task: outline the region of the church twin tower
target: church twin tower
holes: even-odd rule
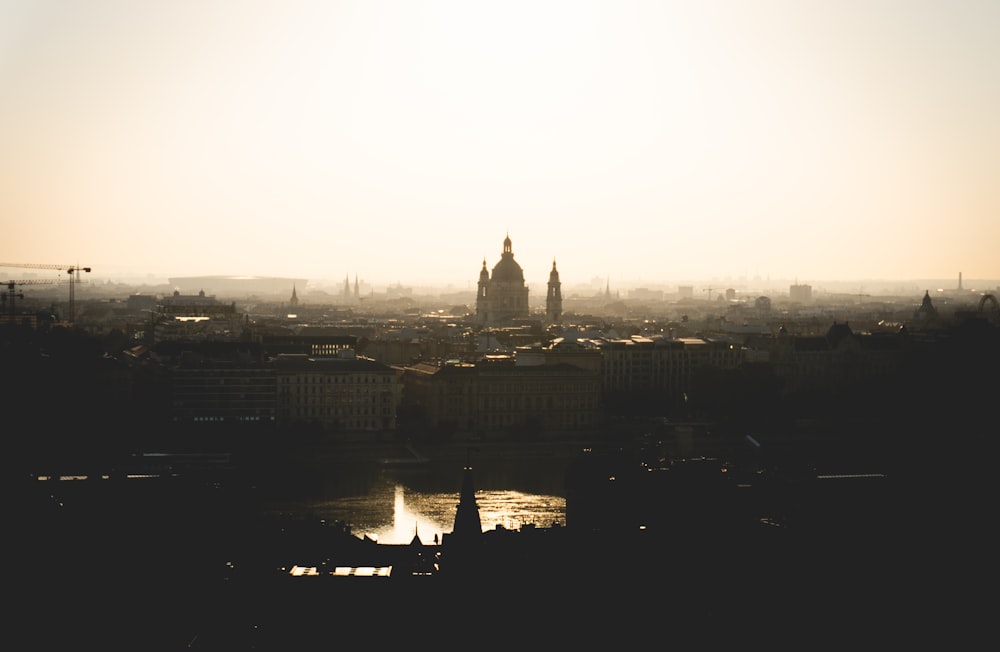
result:
[[[511,240],[509,235],[504,239],[501,260],[492,268],[492,274],[488,271],[485,257],[479,276],[476,304],[476,315],[478,323],[487,326],[509,326],[529,318],[528,288],[525,283],[522,267],[514,260]],[[546,321],[548,325],[560,323],[562,314],[561,284],[554,260],[549,277],[546,301]]]

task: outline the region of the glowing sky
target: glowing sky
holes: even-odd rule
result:
[[[90,265],[98,275],[247,274],[339,279],[358,276],[372,283],[475,285],[484,257],[492,269],[508,232],[529,283],[544,284],[555,258],[564,284],[605,276],[615,283],[782,277],[808,282],[832,279],[1000,278],[1000,2],[903,0],[477,1],[29,0],[0,0],[0,261]]]

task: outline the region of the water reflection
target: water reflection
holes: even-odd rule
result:
[[[315,503],[310,507],[313,514],[330,522],[339,520],[350,524],[355,535],[366,536],[385,544],[407,544],[417,535],[424,544],[440,542],[444,534],[452,531],[459,498],[459,492],[426,492],[414,489],[390,477],[386,477],[366,496],[345,497]],[[484,532],[500,526],[513,530],[529,523],[546,527],[556,523],[565,526],[565,498],[553,495],[528,493],[512,490],[482,490],[475,493]]]
[[[411,466],[381,465],[376,458],[333,457],[320,475],[302,484],[300,490],[289,489],[290,483],[284,483],[273,492],[268,509],[281,512],[305,514],[331,522],[340,521],[348,524],[357,536],[367,536],[386,544],[408,544],[417,534],[425,545],[453,530],[455,514],[459,500],[464,465],[468,460],[464,451],[450,454],[434,454],[423,464]],[[525,446],[497,447],[477,452],[472,462],[477,502],[484,531],[499,526],[514,529],[530,524],[545,528],[554,524],[565,525],[565,476],[570,463],[579,452],[576,446],[533,448]]]

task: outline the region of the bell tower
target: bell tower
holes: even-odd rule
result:
[[[557,324],[561,323],[562,309],[561,284],[556,266],[555,260],[553,260],[552,270],[550,271],[546,301],[546,319],[549,324]]]

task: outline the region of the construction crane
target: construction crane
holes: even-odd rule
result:
[[[22,283],[11,280],[7,281],[8,293],[3,295],[3,302],[9,307],[11,318],[16,314],[15,305],[15,298],[24,299],[24,293],[18,293],[15,291],[16,285],[21,285]]]
[[[90,273],[92,268],[75,265],[39,264],[31,263],[0,263],[0,268],[43,269],[47,269],[65,271],[69,276],[69,296],[68,321],[73,322],[75,318],[75,285],[82,282],[80,278],[80,271]]]
[[[92,268],[75,266],[76,267],[70,267],[66,270],[69,275],[70,280],[69,287],[69,320],[67,321],[73,322],[75,318],[75,286],[81,282],[80,273],[82,271],[89,273]]]
[[[16,314],[15,299],[24,299],[24,294],[16,290],[17,286],[30,285],[53,284],[58,284],[62,281],[58,279],[31,279],[29,280],[8,280],[6,283],[7,287],[7,291],[2,297],[3,302],[9,310],[9,315],[13,318]]]

